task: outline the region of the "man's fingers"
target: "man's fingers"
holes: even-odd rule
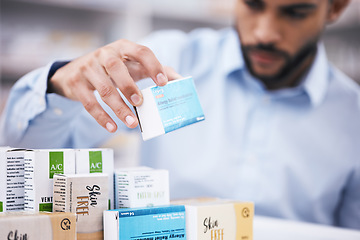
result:
[[[169,80],[174,80],[182,78],[184,78],[179,74],[172,68],[168,66],[164,66],[164,69],[167,76]]]
[[[119,53],[124,61],[136,61],[140,63],[144,68],[148,74],[148,76],[152,78],[155,83],[160,86],[165,86],[168,81],[165,71],[163,67],[157,59],[153,52],[148,48],[144,46],[125,40],[119,40],[117,43],[117,49],[122,49]]]
[[[79,99],[81,103],[82,103],[87,112],[89,112],[92,117],[103,127],[112,133],[116,131],[117,130],[117,126],[115,122],[113,120],[104,110],[98,102],[93,92],[92,91],[88,91],[86,92],[79,92]]]
[[[138,81],[146,78],[149,77],[147,72],[144,68],[139,62],[133,61],[124,61],[124,63],[132,79],[136,82]]]
[[[123,100],[120,95],[110,78],[106,73],[104,69],[99,65],[98,66],[94,66],[86,72],[85,76],[98,92],[101,98],[112,110],[119,119],[125,123],[128,127],[132,128],[137,127],[138,123],[137,119],[134,114],[129,108]],[[90,103],[90,107],[93,107],[92,100]],[[85,102],[86,102],[86,99],[81,100]],[[95,111],[97,108],[95,105]],[[99,120],[96,118],[97,122]],[[100,117],[103,115],[99,115]],[[101,111],[105,112],[104,110]]]
[[[121,60],[120,58],[115,55],[112,51],[107,51],[104,55],[100,56],[99,62],[104,68],[106,72],[105,74],[108,74],[111,79],[123,94],[133,106],[137,106],[141,105],[143,100],[141,92],[130,75],[126,66]]]

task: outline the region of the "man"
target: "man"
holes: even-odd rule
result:
[[[187,34],[176,31],[155,33],[145,41],[149,48],[124,40],[117,41],[68,63],[56,63],[30,73],[18,82],[11,93],[3,121],[2,132],[3,144],[20,147],[71,147],[75,148],[99,146],[113,135],[123,123],[130,128],[134,128],[139,124],[134,114],[122,99],[116,88],[120,90],[131,105],[142,105],[141,93],[135,82],[148,76],[157,84],[161,86],[181,75],[193,75],[206,118],[205,121],[142,143],[142,164],[170,170],[171,198],[209,196],[254,201],[258,214],[360,229],[360,91],[357,85],[327,62],[323,45],[318,42],[326,25],[336,20],[348,4],[348,0],[237,0],[235,8],[235,28],[218,31],[203,29]],[[163,66],[171,66],[176,71]],[[98,92],[96,101],[94,90]]]

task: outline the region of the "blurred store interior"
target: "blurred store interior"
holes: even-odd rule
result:
[[[219,29],[232,25],[232,13],[234,0],[105,0],[101,1],[93,0],[0,0],[0,36],[0,116],[5,104],[11,86],[23,75],[32,70],[45,65],[53,60],[70,59],[80,56],[97,48],[120,38],[124,38],[134,41],[140,40],[152,31],[163,29],[178,29],[188,32],[195,28],[204,27]],[[324,39],[329,58],[335,65],[360,84],[360,70],[358,66],[360,62],[360,1],[354,0],[338,22],[328,27]],[[122,162],[123,166],[134,165],[134,159],[138,159],[137,152],[134,147],[138,141],[138,136],[121,136],[104,145],[115,148],[115,158],[127,159],[128,162]]]
[[[233,0],[105,0],[101,1],[91,0],[1,0],[0,27],[1,34],[0,57],[1,111],[6,100],[8,90],[19,77],[32,70],[46,64],[55,59],[72,59],[105,44],[120,38],[125,38],[136,42],[154,30],[165,29],[180,29],[187,32],[199,27],[209,27],[219,29],[231,25],[232,17]],[[360,1],[353,0],[340,21],[328,27],[324,39],[330,60],[348,75],[360,83],[360,69],[358,65],[360,61]]]
[[[23,75],[32,70],[45,65],[53,60],[71,59],[82,55],[117,39],[124,38],[134,41],[140,40],[152,31],[163,29],[179,29],[187,32],[199,27],[207,27],[219,29],[232,25],[232,12],[234,0],[105,0],[101,1],[93,0],[0,0],[0,35],[0,115],[3,110],[11,86]],[[324,41],[330,60],[339,68],[360,84],[360,30],[360,1],[354,0],[338,22],[328,27],[324,37]],[[134,149],[134,143],[138,142],[138,136],[121,136],[106,144],[106,147],[114,147],[116,158],[127,159],[128,162],[122,162],[123,166],[134,165],[134,159],[138,159],[137,153]]]

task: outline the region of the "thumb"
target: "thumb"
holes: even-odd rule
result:
[[[168,66],[164,66],[165,73],[169,80],[172,81],[170,80],[175,80],[183,77],[179,74],[172,68]]]

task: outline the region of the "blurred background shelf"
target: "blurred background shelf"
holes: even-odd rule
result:
[[[100,1],[96,0],[0,0],[0,29],[1,33],[0,56],[0,86],[4,89],[8,89],[19,77],[36,68],[43,66],[56,59],[72,59],[87,53],[101,46],[120,38],[126,38],[136,42],[153,31],[163,29],[179,29],[187,32],[199,27],[209,27],[218,29],[232,25],[234,0],[104,0]],[[330,60],[348,75],[360,83],[360,70],[358,66],[360,62],[360,1],[354,0],[338,22],[329,26],[324,36],[324,41]],[[2,103],[6,100],[6,91],[2,90],[0,96]]]

